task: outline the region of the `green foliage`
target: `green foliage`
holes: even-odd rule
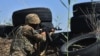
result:
[[[68,1],[69,6],[71,2],[70,0],[69,0]]]
[[[62,5],[66,8],[67,8],[68,11],[68,25],[67,25],[67,31],[69,27],[69,21],[70,21],[70,3],[71,3],[71,0],[68,0],[68,8],[67,5],[62,0],[59,1],[62,3]],[[67,38],[67,41],[68,41],[69,34],[67,33],[67,37],[64,38]],[[69,55],[67,51],[67,56]],[[65,35],[62,35],[65,36]],[[68,42],[67,43],[68,43]],[[68,50],[67,50],[68,51]]]
[[[93,0],[90,1],[93,2]]]
[[[5,21],[5,24],[8,25],[12,26],[12,20],[10,19],[7,21]]]
[[[68,9],[67,5],[61,0],[60,0],[61,4],[66,8]]]

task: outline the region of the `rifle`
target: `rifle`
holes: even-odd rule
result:
[[[58,27],[59,28],[55,28],[45,27],[43,28],[42,28],[38,30],[35,30],[39,33],[44,32],[49,33],[50,32],[54,32],[56,30],[62,30],[62,29]]]

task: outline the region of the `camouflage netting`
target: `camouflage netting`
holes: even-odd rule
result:
[[[0,37],[0,56],[9,56],[10,47],[11,45],[12,39],[9,39]]]

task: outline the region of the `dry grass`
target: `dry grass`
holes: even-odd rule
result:
[[[0,36],[0,56],[9,56],[10,48],[12,40],[12,39],[1,38]]]
[[[0,38],[0,56],[9,56],[11,44],[12,43],[12,39],[1,37]],[[43,56],[59,56],[58,50],[60,49],[57,50],[56,47],[48,46],[50,47],[46,48],[46,54],[44,55],[40,55]],[[34,55],[29,55],[32,56]]]

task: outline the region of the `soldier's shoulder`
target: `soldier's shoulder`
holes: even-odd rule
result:
[[[34,29],[32,27],[28,25],[25,25],[21,28],[24,30],[29,30]]]
[[[21,27],[25,28],[29,28],[28,27],[32,28],[32,27],[28,25],[24,25]]]

